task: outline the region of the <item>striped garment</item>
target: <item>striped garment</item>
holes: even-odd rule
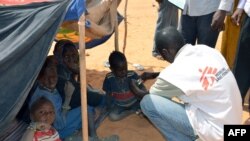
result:
[[[53,128],[49,129],[51,130],[45,131],[36,131],[34,135],[33,141],[61,141],[61,140],[57,131]]]
[[[137,73],[133,71],[128,71],[127,76],[127,77],[123,79],[115,77],[113,73],[111,72],[106,75],[103,85],[103,89],[106,93],[111,94],[111,95],[114,99],[114,103],[119,106],[124,107],[129,107],[138,101],[134,94],[130,91],[129,84],[132,78],[136,80],[140,78],[139,77]]]

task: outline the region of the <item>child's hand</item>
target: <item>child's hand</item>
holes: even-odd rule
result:
[[[138,93],[136,92],[141,89],[138,87],[138,83],[135,79],[131,79],[129,86],[130,86],[130,90],[134,93]]]
[[[36,130],[44,131],[48,131],[51,127],[52,126],[48,124],[43,122],[37,122],[35,123],[36,125]]]
[[[137,80],[133,79],[131,80],[129,85],[130,89],[134,95],[141,99],[141,97],[142,99],[144,95],[148,94],[148,91],[145,89],[140,89],[140,86],[139,88]]]

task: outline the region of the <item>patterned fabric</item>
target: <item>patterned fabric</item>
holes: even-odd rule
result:
[[[53,128],[49,129],[51,130],[45,131],[36,131],[34,135],[33,141],[61,141],[61,140],[57,131]]]
[[[132,71],[128,71],[127,76],[128,77],[124,79],[120,79],[114,76],[115,75],[111,72],[106,75],[103,85],[103,89],[107,94],[111,94],[114,99],[115,104],[124,107],[128,107],[134,104],[137,100],[137,99],[134,95],[130,90],[129,85],[129,83],[131,79],[136,79],[136,81],[139,77],[136,72]]]

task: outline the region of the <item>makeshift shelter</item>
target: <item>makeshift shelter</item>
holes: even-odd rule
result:
[[[66,20],[77,21],[81,18],[80,25],[80,35],[84,38],[85,22],[84,17],[80,17],[85,14],[85,0],[17,0],[2,0],[0,4],[0,55],[0,89],[1,87],[0,96],[0,127],[1,131],[4,131],[15,118],[18,112],[22,106],[41,68],[50,49],[52,43],[62,22]],[[93,47],[104,42],[111,36],[114,30],[114,26],[112,31],[105,35],[95,38],[92,36],[88,43],[92,43],[89,48]],[[85,56],[84,51],[84,40],[79,44],[83,47],[80,49],[80,58],[84,59],[81,56]],[[85,71],[83,59],[81,66],[81,70]],[[84,86],[84,80],[82,80],[83,76],[80,78]],[[5,132],[1,132],[0,137],[1,138]],[[84,87],[81,91],[87,91]],[[80,37],[80,41],[84,39]]]

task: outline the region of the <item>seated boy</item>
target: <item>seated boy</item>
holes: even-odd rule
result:
[[[125,55],[120,52],[116,51],[114,51],[110,54],[109,58],[110,68],[111,72],[106,75],[103,85],[103,89],[106,93],[107,97],[108,109],[111,110],[109,114],[109,117],[111,121],[116,121],[120,120],[129,115],[132,113],[134,113],[138,110],[140,110],[140,106],[139,104],[140,100],[143,96],[133,93],[130,88],[130,84],[132,79],[138,80],[140,78],[139,77],[136,72],[132,71],[128,71],[127,61]],[[144,85],[142,83],[138,84],[142,89],[146,89]]]
[[[57,66],[58,78],[58,82],[56,87],[60,94],[64,102],[66,100],[65,87],[65,85],[69,82],[73,84],[74,88],[74,89],[71,100],[69,101],[69,105],[72,109],[76,107],[81,106],[81,98],[80,77],[79,56],[78,50],[77,49],[74,43],[69,40],[59,40],[56,44],[53,52],[56,58],[59,63]],[[89,106],[88,111],[89,109],[89,113],[88,117],[91,117],[87,120],[92,120],[94,121],[89,121],[89,124],[90,136],[96,136],[96,129],[107,115],[108,114],[105,109],[105,94],[96,89],[92,88],[89,84],[87,87],[87,103]],[[101,112],[99,113],[102,113],[98,116],[95,115],[96,108],[99,108]]]

